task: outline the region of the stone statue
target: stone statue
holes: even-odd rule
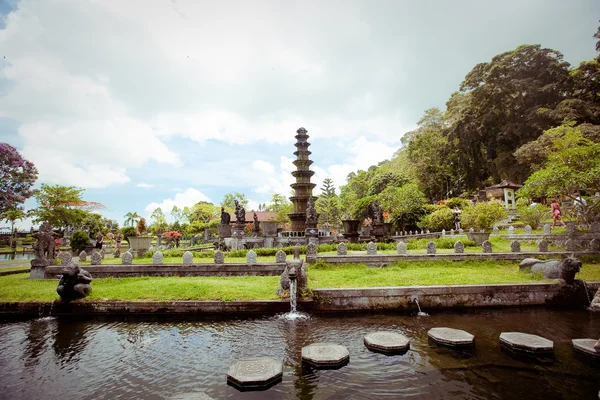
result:
[[[306,224],[314,226],[317,222],[317,214],[316,210],[313,196],[309,196],[307,204],[306,215]]]
[[[373,222],[376,224],[380,224],[384,222],[383,211],[382,207],[379,205],[377,200],[375,200],[375,202],[371,205],[370,210],[371,217]]]
[[[260,225],[257,214],[255,211],[253,214],[253,236],[258,236],[258,235],[260,231]]]
[[[301,296],[303,292],[306,292],[308,288],[307,283],[306,266],[302,259],[295,259],[290,261],[286,262],[286,267],[280,278],[280,284],[276,292],[278,296],[283,296],[287,290],[289,294],[290,284],[290,273],[296,277],[297,287],[297,296]]]
[[[225,211],[224,207],[221,207],[221,224],[226,225],[228,225],[230,222],[231,217],[230,214]]]
[[[31,247],[34,249],[35,259],[31,261],[31,266],[47,266],[51,264],[55,257],[56,247],[54,239],[55,234],[51,225],[47,223],[43,223],[37,233],[33,233],[32,236],[36,238],[37,242]]]
[[[246,213],[244,207],[237,201],[239,200],[235,200],[235,212],[236,218],[238,223],[246,223],[245,216]]]
[[[62,276],[57,287],[57,292],[63,301],[68,301],[83,298],[90,294],[92,289],[90,283],[92,280],[91,274],[87,271],[81,268],[72,261],[68,266],[64,267],[61,272]]]
[[[520,270],[530,270],[533,272],[541,272],[546,279],[563,279],[569,285],[573,283],[575,274],[580,271],[582,264],[580,260],[572,256],[570,257],[563,256],[560,260],[552,260],[544,261],[532,258],[525,258],[520,264]]]

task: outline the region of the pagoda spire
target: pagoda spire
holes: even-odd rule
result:
[[[306,217],[307,203],[312,195],[312,191],[316,185],[310,182],[311,177],[315,174],[310,169],[312,162],[309,157],[311,153],[308,149],[310,145],[308,141],[309,137],[305,128],[301,127],[296,131],[297,135],[295,137],[297,141],[295,145],[297,149],[294,153],[296,159],[293,163],[297,169],[291,173],[296,181],[291,186],[294,191],[294,195],[289,198],[293,205],[293,213],[288,214],[291,221],[291,231],[305,231],[306,227]]]

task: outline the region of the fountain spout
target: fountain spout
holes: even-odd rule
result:
[[[418,309],[419,310],[417,315],[420,316],[429,316],[429,314],[425,312],[422,311],[419,304],[418,299],[416,296],[414,296],[411,298],[413,302],[417,305]]]

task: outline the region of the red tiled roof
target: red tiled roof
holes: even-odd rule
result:
[[[264,221],[269,221],[273,218],[275,218],[277,214],[275,212],[269,211],[258,211],[256,212],[259,222]],[[246,222],[253,222],[253,216],[254,212],[252,211],[247,211],[245,216]],[[236,217],[234,213],[232,213],[231,216],[231,222],[233,222],[237,221]]]

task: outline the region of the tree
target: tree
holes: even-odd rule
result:
[[[528,177],[523,188],[517,192],[517,196],[531,198],[542,197],[561,198],[565,197],[574,200],[576,191],[592,194],[600,192],[600,143],[596,143],[584,137],[579,128],[567,124],[548,130],[543,134],[550,137],[555,151],[549,153],[541,169],[535,172]],[[598,219],[600,215],[600,197],[594,196],[584,209],[584,218],[588,220]]]
[[[270,220],[283,224],[290,222],[288,214],[293,213],[293,204],[283,195],[276,193],[272,195],[270,203],[266,207],[267,211],[275,212],[276,216]]]
[[[403,230],[407,230],[407,228],[416,227],[417,223],[424,214],[425,196],[419,189],[417,184],[409,183],[400,188],[391,186],[387,188],[377,196],[378,200],[384,211],[389,213],[390,219],[396,228]]]
[[[15,222],[24,218],[25,214],[21,209],[15,208],[16,209],[7,210],[0,214],[1,219],[11,223],[11,227],[10,246],[12,249],[15,235],[14,226]]]
[[[147,225],[146,220],[145,218],[141,217],[138,222],[136,228],[137,231],[136,234],[137,235],[139,231],[139,235],[144,235],[148,229]]]
[[[40,222],[45,221],[57,228],[68,227],[79,227],[92,211],[105,207],[101,204],[96,202],[84,201],[81,196],[85,189],[67,186],[42,184],[40,189],[35,191],[34,195],[38,204],[37,208],[31,210],[31,214],[35,217],[34,222]]]
[[[138,222],[140,218],[140,215],[136,212],[128,212],[124,217],[125,219],[124,226],[129,226],[133,227],[133,226],[137,225]]]
[[[322,193],[318,198],[315,204],[315,206],[319,215],[319,223],[326,226],[338,226],[341,220],[340,200],[335,191],[335,187],[332,179],[326,177],[320,189]]]
[[[156,234],[160,231],[163,230],[168,227],[168,224],[161,208],[157,207],[152,213],[150,217],[152,221],[151,228],[154,234]]]
[[[26,200],[33,195],[32,187],[37,178],[38,172],[34,164],[29,161],[25,160],[15,148],[5,143],[0,143],[0,213],[16,208]]]
[[[456,167],[465,175],[467,188],[474,189],[490,176],[496,181],[507,178],[522,182],[529,173],[529,166],[518,164],[513,155],[514,151],[525,143],[535,139],[554,124],[553,117],[539,110],[553,109],[568,96],[572,89],[572,81],[569,75],[569,64],[563,60],[562,54],[555,50],[545,49],[538,45],[522,45],[513,50],[494,56],[490,62],[478,64],[466,76],[460,87],[461,92],[467,96],[451,105],[460,107],[460,111],[447,108],[453,116],[453,122],[448,131],[449,142],[455,151],[460,152]]]
[[[216,219],[220,216],[220,211],[219,207],[212,204],[212,203],[201,201],[194,205],[189,212],[189,216],[188,218],[191,225],[197,222],[204,224],[208,224],[211,220]]]
[[[237,192],[232,192],[234,193],[229,193],[225,194],[223,199],[221,203],[221,206],[231,210],[235,208],[235,200],[236,200],[245,208],[247,208],[248,204],[248,200],[246,199],[244,194]]]

